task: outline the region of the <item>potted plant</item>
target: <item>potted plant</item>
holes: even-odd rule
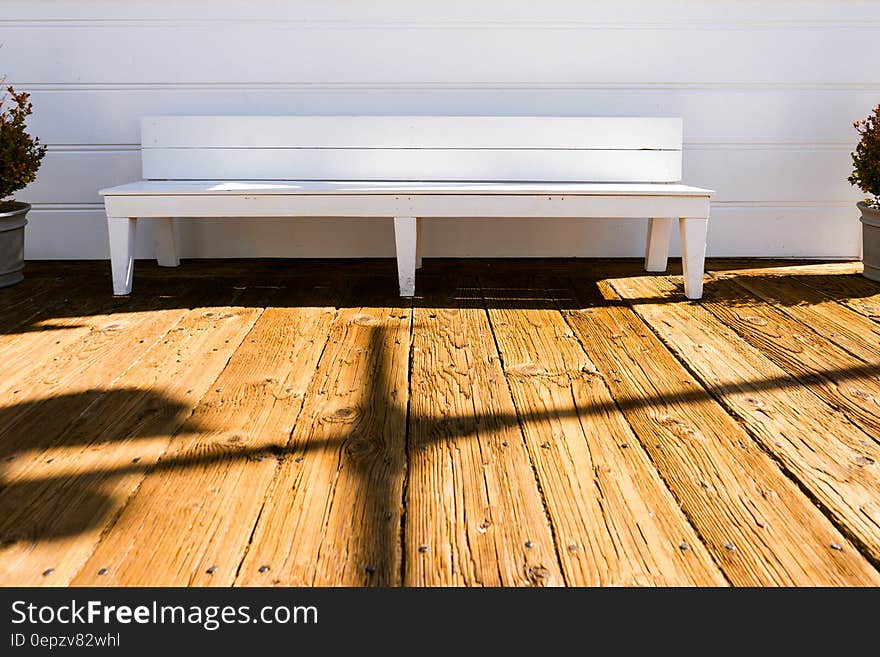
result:
[[[880,104],[866,119],[856,122],[854,126],[860,135],[860,140],[853,155],[853,173],[847,180],[867,195],[867,199],[857,204],[860,210],[863,229],[863,275],[869,279],[880,281]]]
[[[18,93],[10,86],[0,98],[0,288],[19,283],[23,279],[24,257],[24,228],[27,222],[26,216],[31,207],[28,203],[15,202],[10,196],[34,180],[47,148],[27,133],[25,119],[33,112],[28,93]]]

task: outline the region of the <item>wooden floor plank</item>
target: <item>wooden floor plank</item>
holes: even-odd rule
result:
[[[811,287],[862,315],[880,323],[880,284],[874,281],[869,280],[860,275],[840,276],[824,275],[826,276],[797,276],[791,277],[797,282]]]
[[[91,327],[89,332],[69,344],[47,363],[14,377],[12,392],[7,397],[10,403],[0,407],[0,466],[0,490],[50,458],[55,458],[56,440],[64,434],[46,430],[46,416],[77,417],[108,390],[112,389],[119,377],[143,354],[175,326],[188,310],[176,302],[164,310],[158,302],[155,310],[96,315],[78,321]]]
[[[880,508],[877,493],[880,488],[875,462],[880,460],[879,448],[840,413],[836,412],[699,304],[673,301],[674,288],[668,280],[657,276],[616,280],[613,287],[624,298],[654,296],[656,303],[635,303],[634,309],[688,365],[749,431],[766,451],[770,452],[814,497],[848,535],[854,538],[875,562],[880,562]],[[825,545],[840,541],[826,537]]]
[[[613,289],[606,282],[579,285],[582,300],[592,304],[591,308],[566,310],[566,315],[587,352],[601,372],[617,402],[665,480],[730,581],[738,585],[877,585],[880,576],[856,549],[752,440],[740,425],[711,397],[629,308],[621,306]],[[625,291],[641,299],[651,295],[636,289]],[[674,303],[661,304],[667,314]]]
[[[0,289],[0,344],[20,333],[27,332],[33,319],[54,306],[64,304],[65,298],[69,296],[69,289],[57,278],[40,278],[42,279],[29,280],[14,286]]]
[[[859,275],[824,275],[822,276],[796,276],[792,277],[794,281],[811,287],[862,315],[880,323],[880,283],[865,278]]]
[[[0,328],[0,359],[8,371],[14,371],[17,376],[0,379],[0,398],[8,396],[15,399],[21,381],[30,374],[37,376],[57,365],[65,351],[75,351],[75,345],[96,332],[114,330],[117,324],[116,316],[120,314],[131,315],[179,307],[188,308],[181,296],[184,287],[181,283],[160,285],[149,285],[136,297],[129,298],[115,297],[108,293],[76,295],[68,288],[49,293],[49,298],[35,297],[34,303],[41,307],[20,326],[5,333]],[[14,318],[20,311],[14,309],[9,311]]]
[[[408,352],[410,345],[411,309],[407,301],[384,299],[385,304],[341,309],[333,322],[328,343],[306,396],[300,419],[292,434],[290,452],[283,461],[260,518],[236,585],[400,585],[401,555],[400,534],[405,458]]]
[[[880,318],[880,284],[873,283],[861,277],[845,277],[849,283],[832,280],[840,277],[823,277],[820,283],[809,280],[818,277],[792,276],[726,276],[711,284],[709,288],[719,290],[715,297],[722,297],[731,288],[724,283],[733,282],[751,293],[753,299],[761,299],[768,305],[806,326],[823,339],[846,350],[866,363],[876,362],[880,357],[880,323],[873,321],[870,310],[873,297],[865,295],[857,300],[867,304],[859,309],[848,303],[856,299],[853,291],[843,292],[840,288],[854,287],[862,281],[876,291],[877,312],[873,314]]]
[[[736,279],[714,281],[708,288],[702,305],[782,369],[796,378],[802,386],[844,413],[856,425],[880,444],[880,325],[835,302],[828,300],[816,291],[776,278],[740,277]],[[726,301],[730,290],[740,285],[756,294],[754,299],[731,304]],[[859,432],[850,427],[854,444]]]
[[[118,381],[130,367],[167,335],[191,309],[206,301],[218,301],[217,290],[210,292],[203,289],[189,290],[184,286],[172,284],[158,296],[148,291],[120,306],[111,305],[101,309],[92,309],[93,315],[70,318],[73,324],[90,329],[77,339],[70,335],[49,362],[35,364],[33,369],[19,371],[13,379],[14,389],[8,398],[11,403],[0,408],[0,453],[5,459],[0,465],[0,490],[20,479],[37,478],[44,463],[54,463],[69,450],[78,451],[82,446],[69,440],[68,429],[89,407],[108,393],[113,393]],[[227,300],[239,292],[228,286],[219,294]],[[107,295],[101,293],[102,304],[107,302]]]
[[[798,265],[777,261],[746,261],[737,265],[731,260],[709,260],[707,264],[707,271],[717,277],[754,278],[781,278],[789,283],[811,287],[828,299],[834,300],[869,318],[880,321],[880,283],[868,279],[861,275],[863,267],[861,262],[816,262]]]
[[[4,363],[4,368],[21,374],[40,371],[50,365],[58,355],[91,332],[113,323],[112,317],[125,303],[106,297],[101,299],[91,298],[75,305],[70,302],[60,302],[33,315],[19,332],[11,332],[0,336],[0,358]],[[0,381],[0,395],[14,395],[18,378],[9,378]]]
[[[73,419],[61,412],[47,419],[46,431],[63,433],[64,443],[71,447],[52,461],[42,464],[39,472],[6,488],[0,498],[0,582],[4,585],[66,585],[92,553],[99,539],[143,479],[144,471],[162,455],[172,434],[189,415],[263,310],[254,304],[235,307],[231,294],[227,305],[196,309],[187,313],[168,335],[144,354],[87,412]],[[255,290],[251,295],[264,299],[267,291]]]
[[[735,258],[707,258],[706,263],[706,270],[713,275],[752,275],[771,276],[775,275],[790,276],[852,276],[861,274],[863,268],[861,261],[827,261],[787,259]]]
[[[502,586],[561,585],[563,579],[553,538],[486,315],[478,289],[473,289],[462,299],[427,296],[415,306],[410,413],[409,476],[407,489],[405,535],[405,584],[415,586],[433,585]]]
[[[267,308],[169,447],[73,582],[77,585],[168,586],[231,586],[234,580],[258,516],[302,406],[303,399],[328,338],[335,307],[309,306],[309,296],[298,291],[279,294],[280,307]],[[109,569],[105,577],[97,574],[102,567]]]
[[[519,294],[538,299],[545,295],[540,289],[512,290],[483,285],[490,318],[526,440],[526,444],[543,492],[560,549],[560,558],[568,584],[582,586],[605,585],[716,586],[727,583],[658,474],[615,403],[609,391],[552,300],[529,309],[515,308]]]

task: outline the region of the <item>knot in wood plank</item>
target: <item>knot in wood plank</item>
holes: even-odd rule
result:
[[[332,422],[349,423],[354,421],[360,415],[360,411],[356,408],[352,407],[341,407],[330,413],[325,415],[324,418],[327,421]]]
[[[365,314],[359,314],[352,318],[352,323],[363,326],[374,326],[379,324],[379,320],[369,315]]]

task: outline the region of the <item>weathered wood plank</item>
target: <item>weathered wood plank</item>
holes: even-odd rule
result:
[[[63,303],[69,291],[61,285],[60,279],[46,278],[27,279],[23,282],[11,287],[0,289],[0,333],[4,342],[13,338],[7,334],[15,335],[27,331],[32,318],[44,312],[53,305]]]
[[[165,336],[190,309],[206,301],[227,300],[240,293],[230,286],[191,289],[179,282],[163,286],[167,288],[159,293],[147,289],[131,300],[117,299],[108,305],[108,294],[92,295],[92,300],[101,299],[102,307],[89,307],[88,303],[81,304],[79,308],[93,314],[80,317],[71,314],[69,320],[79,333],[57,341],[55,355],[45,362],[35,358],[31,368],[24,368],[8,381],[13,388],[9,396],[11,403],[0,409],[0,451],[5,455],[5,462],[0,464],[0,488],[20,478],[37,477],[44,461],[53,462],[67,450],[80,448],[66,440],[66,429],[98,399],[113,389],[120,375]]]
[[[524,432],[527,448],[545,497],[567,583],[580,586],[606,585],[717,586],[726,582],[614,402],[610,392],[552,300],[529,309],[515,308],[517,295],[493,286],[485,291],[492,327]],[[534,289],[525,292],[534,301],[547,294]]]
[[[867,317],[880,321],[880,284],[865,278],[861,274],[863,268],[861,262],[813,262],[805,264],[794,264],[776,261],[768,261],[716,259],[711,261],[707,269],[714,277],[759,278],[763,279],[779,277],[792,284],[805,285],[824,295],[828,299],[834,300]]]
[[[477,585],[490,586],[561,585],[563,581],[555,544],[503,372],[479,290],[473,288],[460,299],[427,296],[415,308],[410,413],[409,470],[404,533],[405,565],[404,582],[408,585]]]
[[[62,353],[75,349],[74,345],[97,331],[112,330],[115,324],[114,317],[121,313],[135,313],[174,308],[183,301],[181,283],[157,285],[154,280],[135,298],[115,298],[108,294],[82,294],[67,286],[50,290],[44,295],[37,295],[28,303],[31,307],[14,306],[8,311],[10,320],[5,327],[0,327],[0,358],[8,370],[16,372],[16,376],[0,379],[0,396],[9,396],[17,401],[20,382],[29,374],[39,376],[63,358]]]
[[[341,309],[330,328],[330,338],[307,393],[302,413],[291,438],[291,451],[283,461],[259,519],[236,585],[400,585],[401,556],[400,533],[405,462],[407,379],[411,309],[385,299],[384,304]]]
[[[842,415],[823,402],[699,304],[678,303],[674,299],[674,286],[668,279],[643,277],[616,280],[613,287],[622,297],[655,298],[656,302],[641,302],[633,305],[634,311],[660,334],[667,346],[682,358],[714,395],[720,399],[764,449],[775,457],[796,480],[800,482],[835,521],[875,562],[880,561],[880,508],[877,493],[880,489],[875,462],[880,461],[880,449]],[[811,562],[818,568],[824,560],[842,567],[841,554],[822,554],[831,543],[842,545],[815,516],[812,505],[809,510],[790,505],[799,503],[795,498],[783,503],[782,486],[766,484],[780,495],[785,521],[766,522],[774,534],[781,530],[791,533],[785,540],[800,540],[804,568]],[[724,441],[725,446],[740,440],[748,449],[741,449],[739,459],[744,465],[756,451],[740,428]],[[849,573],[839,572],[844,581],[859,583],[857,564],[849,563]],[[813,535],[798,536],[797,532],[806,532],[811,525],[816,526]],[[874,574],[860,583],[873,582]],[[799,506],[803,507],[807,500],[801,496]],[[834,572],[828,564],[826,575]],[[778,512],[776,503],[770,511]]]
[[[68,290],[68,296],[51,301],[46,299],[47,306],[39,309],[21,309],[10,311],[13,317],[27,314],[27,319],[0,336],[0,357],[8,370],[23,374],[40,371],[49,366],[59,354],[91,332],[112,323],[111,316],[122,309],[125,304],[108,296],[103,298],[90,297],[82,300],[74,300]],[[15,395],[17,377],[10,377],[0,381],[0,395]]]
[[[752,440],[740,425],[711,397],[629,308],[620,306],[619,298],[606,282],[580,285],[581,298],[594,304],[592,308],[567,310],[565,314],[657,468],[730,581],[738,585],[876,585],[880,577],[856,549]],[[618,279],[614,285],[637,297],[658,296],[640,288],[627,291]],[[696,304],[657,304],[670,314],[677,305],[695,313]],[[713,352],[712,359],[725,360],[728,352]],[[637,304],[640,311],[650,304]]]
[[[280,306],[266,309],[193,413],[180,428],[168,448],[72,583],[78,585],[168,586],[231,586],[253,529],[303,403],[303,399],[329,335],[335,308],[310,305],[306,294],[284,292],[274,300]],[[97,574],[101,568],[109,569],[106,577]]]
[[[756,275],[769,276],[773,275],[796,276],[847,276],[862,273],[862,262],[854,261],[836,261],[826,262],[811,260],[800,260],[748,258],[707,258],[707,270],[716,275],[736,274],[741,275]]]
[[[823,321],[823,325],[814,327],[818,330],[826,326],[835,326],[822,332],[823,337],[833,340],[845,348],[850,348],[840,340],[854,340],[857,346],[863,343],[862,335],[873,337],[880,334],[880,284],[856,275],[767,276],[740,275],[722,277],[733,281],[800,320],[818,314]],[[871,349],[877,352],[876,339],[872,343]]]
[[[55,457],[56,442],[64,433],[50,431],[46,417],[73,420],[115,384],[129,366],[166,334],[188,311],[187,306],[197,299],[195,294],[186,298],[175,297],[170,304],[167,299],[155,299],[154,310],[100,314],[72,320],[80,325],[89,327],[89,332],[69,344],[49,361],[22,372],[11,381],[13,389],[7,397],[11,403],[0,407],[0,480],[0,489],[21,478],[47,460]]]
[[[792,277],[798,282],[813,288],[862,315],[880,323],[880,284],[865,278],[860,275],[828,275],[816,276],[798,276]]]
[[[880,323],[880,285],[861,276],[816,276],[802,277],[798,276],[794,278],[799,282],[814,288],[858,313]]]
[[[799,383],[835,408],[842,410],[854,424],[880,443],[880,325],[839,304],[825,298],[818,292],[776,277],[769,278],[739,277],[729,280],[714,280],[702,305],[760,351],[770,360],[797,379]],[[726,302],[731,290],[740,286],[754,293],[757,297],[732,304]],[[858,437],[855,427],[850,427],[855,442]]]
[[[100,537],[142,481],[146,469],[157,461],[169,443],[169,438],[191,412],[262,312],[262,306],[223,306],[193,309],[158,343],[151,348],[90,407],[72,422],[64,412],[47,419],[46,431],[60,434],[67,449],[51,462],[42,463],[39,472],[6,488],[0,500],[0,581],[5,585],[66,585],[92,553]],[[261,304],[267,293],[261,290],[253,293]],[[227,304],[236,298],[229,293]]]

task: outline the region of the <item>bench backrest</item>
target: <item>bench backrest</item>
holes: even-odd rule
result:
[[[351,180],[374,181],[495,181],[674,182],[681,180],[682,121],[677,118],[407,116],[161,116],[142,120],[143,174],[146,179],[181,180]]]

